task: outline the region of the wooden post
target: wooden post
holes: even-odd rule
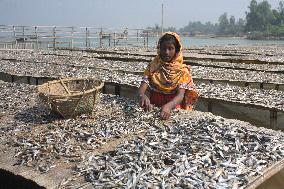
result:
[[[163,23],[164,19],[163,21],[164,13],[163,2],[162,4],[162,15],[161,28],[161,35],[163,35]]]
[[[31,84],[31,79],[29,75],[27,78],[27,83],[30,84]]]
[[[159,37],[159,31],[157,29],[156,33],[157,31],[156,38],[156,45],[158,45]]]
[[[149,43],[148,45],[149,41],[149,34],[147,30],[146,35],[146,47],[148,51]]]
[[[102,89],[102,93],[105,94],[106,94],[106,85],[104,85]]]
[[[109,34],[109,48],[111,45],[111,34]]]
[[[53,30],[53,50],[55,50],[56,46],[56,28],[54,25]]]
[[[270,128],[274,130],[278,129],[277,128],[277,111],[275,110],[270,110]]]
[[[14,42],[16,47],[14,48],[17,48],[17,41],[16,37],[15,26],[13,26],[13,34]]]
[[[113,40],[114,44],[114,48],[116,45],[116,32],[114,32],[114,38]]]
[[[74,48],[73,44],[74,45],[73,37],[74,33],[74,27],[72,25],[71,30],[71,48],[72,50]]]
[[[128,46],[128,32],[126,28],[124,34],[125,36],[126,34],[126,47],[125,48],[129,47]]]
[[[38,42],[38,37],[37,30],[37,26],[35,26],[35,30],[36,44],[36,49],[38,50],[39,49]]]
[[[22,33],[24,46],[23,48],[25,49],[26,45],[25,44],[25,26],[22,26]]]
[[[138,44],[139,34],[139,30],[137,28],[137,42]]]
[[[100,48],[102,48],[102,38],[103,32],[102,27],[99,34],[99,40]]]
[[[143,40],[144,48],[146,47],[146,41],[145,36],[143,36]]]
[[[212,114],[212,101],[210,100],[208,100],[208,112],[211,112]]]
[[[87,50],[88,46],[88,28],[86,26],[86,42],[85,47]]]
[[[120,92],[121,88],[119,84],[115,84],[115,95],[120,96]]]

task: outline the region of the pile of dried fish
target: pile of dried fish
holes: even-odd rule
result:
[[[173,112],[171,121],[161,121],[159,117],[159,109],[154,108],[151,112],[145,113],[138,107],[137,102],[110,95],[102,95],[101,99],[93,116],[83,115],[75,119],[65,120],[56,118],[46,112],[38,113],[38,105],[29,105],[37,101],[35,95],[28,90],[33,91],[35,87],[21,84],[0,83],[1,90],[6,94],[0,98],[1,105],[6,103],[5,98],[10,98],[14,103],[8,106],[2,105],[1,109],[6,109],[0,124],[0,129],[1,140],[6,139],[5,144],[16,147],[15,156],[20,164],[34,167],[42,172],[46,172],[57,165],[57,161],[76,162],[76,168],[74,174],[78,176],[85,176],[87,182],[91,182],[95,188],[115,187],[164,188],[242,188],[255,178],[263,173],[268,167],[284,158],[284,133],[255,127],[247,123],[235,120],[228,120],[208,113],[180,111]],[[28,100],[24,101],[20,98],[16,98],[17,93]],[[4,118],[10,116],[10,121]],[[69,183],[65,183],[68,188]]]
[[[128,62],[94,59],[96,58],[87,58],[79,59],[73,58],[69,59],[68,56],[65,58],[60,57],[60,62],[55,55],[55,57],[50,57],[49,62],[24,62],[14,61],[0,60],[1,71],[11,73],[15,72],[20,74],[24,71],[23,75],[27,75],[28,72],[33,73],[33,75],[37,75],[37,73],[40,73],[47,77],[49,72],[51,73],[48,75],[73,75],[65,72],[74,72],[79,69],[107,69],[113,71],[117,70],[123,72],[123,71],[132,72],[143,72],[148,63],[146,62]],[[280,83],[284,83],[283,73],[269,73],[262,71],[238,70],[229,69],[223,68],[212,68],[200,66],[192,66],[192,74],[194,78],[208,79],[227,80],[241,81],[258,82]],[[64,72],[67,74],[59,73],[55,72]]]
[[[41,64],[59,65],[75,67],[103,68],[120,70],[139,71],[143,71],[145,67],[146,67],[148,63],[144,61],[128,62],[124,62],[112,60],[107,60],[99,58],[101,55],[97,56],[93,55],[96,53],[76,52],[71,52],[67,50],[68,54],[64,54],[64,52],[58,51],[65,55],[59,54],[54,54],[56,51],[51,54],[47,53],[43,51],[9,51],[6,53],[0,52],[0,61],[8,63],[7,60],[12,61],[16,63],[20,63],[37,64],[41,67]],[[124,58],[129,59],[129,56]],[[112,58],[115,59],[115,57]]]
[[[217,62],[206,60],[194,60],[196,61],[192,61],[193,63],[199,65],[197,66],[202,66],[220,68],[221,68],[240,69],[256,71],[273,72],[284,72],[284,63],[283,65],[271,64],[263,64],[245,63],[237,63],[221,62]]]
[[[96,62],[101,60],[102,59],[110,59],[114,60],[116,59],[144,61],[149,61],[152,59],[151,58],[136,54],[120,53],[118,54],[109,52],[111,53],[106,53],[108,52],[102,53],[96,51],[89,53],[91,52],[81,51],[65,51],[61,50],[57,51],[37,50],[38,51],[22,50],[0,50],[0,59],[5,60],[16,60],[24,62],[56,63],[59,64],[72,64],[79,65],[81,61],[82,62],[85,63],[85,62],[90,64],[93,60],[94,61]]]
[[[42,172],[46,172],[51,168],[55,166],[57,160],[63,157],[65,161],[78,161],[82,159],[81,154],[82,151],[92,151],[110,141],[130,134],[144,132],[149,126],[149,124],[140,124],[144,116],[142,110],[136,106],[137,103],[117,97],[108,95],[102,95],[99,104],[97,104],[96,110],[92,116],[83,115],[75,119],[64,120],[50,113],[42,104],[38,102],[37,95],[33,92],[35,87],[23,84],[1,83],[0,85],[2,93],[0,98],[1,104],[1,121],[0,126],[1,140],[5,143],[16,147],[16,152],[15,156],[18,160],[17,164],[34,167]],[[6,99],[9,99],[8,103]]]
[[[107,70],[95,69],[87,67],[72,67],[64,65],[52,65],[45,63],[38,63],[36,64],[24,62],[3,62],[3,59],[0,63],[0,70],[4,72],[18,75],[31,76],[42,76],[54,78],[67,77],[96,77],[104,81],[130,85],[136,86],[138,87],[141,81],[141,76],[136,75],[129,73],[116,72],[116,71],[111,72]],[[228,85],[199,84],[198,83],[197,87],[201,96],[208,98],[213,98],[222,99],[228,101],[240,102],[244,103],[257,104],[266,107],[274,107],[278,109],[283,110],[283,106],[278,105],[276,104],[284,100],[284,95],[282,91],[270,90],[265,90],[248,88],[236,87]],[[251,75],[238,71],[238,74],[245,78],[249,76],[251,81],[256,77],[261,77],[261,75],[250,71]],[[277,79],[275,75],[271,74],[271,79]],[[209,77],[205,73],[201,76],[204,78]],[[211,74],[209,78],[215,77],[217,75]],[[194,66],[193,70],[198,70],[198,68]],[[218,75],[224,74],[221,70]],[[228,73],[228,77],[233,76]],[[205,71],[209,72],[209,68]],[[279,79],[284,79],[282,78],[278,78]]]
[[[36,95],[35,91],[36,87],[35,86],[31,86],[24,84],[19,84],[3,82],[0,82],[0,92],[1,90],[0,97],[0,115],[11,114],[13,114],[18,111],[29,106],[33,106],[38,102],[34,101]],[[0,124],[2,123],[4,122],[0,122]]]
[[[230,69],[222,68],[215,68],[196,66],[191,66],[192,72],[192,76],[196,78],[209,79],[225,80],[238,81],[258,82],[271,83],[284,83],[284,79],[283,78],[284,74],[282,73],[270,73],[259,71],[239,70]]]
[[[249,60],[259,60],[259,61],[271,63],[276,62],[283,63],[284,61],[283,57],[284,53],[283,46],[271,45],[256,45],[252,46],[208,46],[200,48],[193,48],[185,49],[185,55],[187,56],[186,54],[191,54],[191,57],[200,57],[200,58],[204,57],[208,58],[225,59]]]
[[[262,174],[262,171],[270,165],[270,162],[282,160],[284,153],[284,146],[278,141],[283,141],[283,133],[279,133],[266,130],[257,130],[247,124],[242,122],[226,120],[220,117],[215,117],[208,114],[198,115],[189,115],[184,112],[183,117],[178,116],[174,117],[172,123],[167,123],[164,127],[159,124],[157,117],[153,116],[151,123],[151,127],[144,136],[137,137],[127,141],[117,146],[115,150],[98,155],[89,153],[81,163],[77,167],[77,171],[81,174],[85,175],[88,181],[92,182],[95,188],[111,187],[112,188],[176,188],[242,188],[248,184],[251,179]]]
[[[156,53],[156,49],[152,49],[147,51],[144,49],[117,49],[111,48],[109,49],[97,49],[90,52],[82,51],[77,51],[59,50],[55,51],[41,50],[34,51],[28,50],[0,50],[0,59],[15,59],[16,56],[18,60],[28,61],[43,62],[50,62],[52,61],[61,62],[61,57],[65,62],[67,58],[72,62],[76,61],[76,59],[94,58],[98,58],[100,59],[104,58],[109,59],[119,59],[143,61],[150,61],[154,57]],[[279,64],[284,63],[283,57],[284,53],[283,48],[279,48],[278,46],[259,46],[245,46],[247,47],[237,46],[234,47],[230,46],[214,46],[212,47],[194,48],[184,49],[184,57],[190,61],[192,56],[192,58],[198,58],[201,62],[203,58],[204,59],[220,59],[227,62],[228,66],[231,60],[250,61],[251,63],[259,61],[266,63],[265,67],[271,68],[270,64],[274,64],[275,61]],[[239,66],[231,64],[232,67],[237,67]],[[218,64],[222,64],[222,62],[218,62]],[[274,68],[272,65],[272,69]]]
[[[283,111],[284,110],[284,106],[283,105],[279,105],[280,102],[284,101],[284,92],[282,91],[270,90],[265,90],[255,89],[248,87],[242,87],[227,85],[226,86],[222,85],[216,85],[212,84],[210,85],[202,83],[202,84],[197,85],[197,88],[202,97],[214,99],[228,100],[228,101],[244,103],[245,104],[252,104],[270,108],[276,108]]]

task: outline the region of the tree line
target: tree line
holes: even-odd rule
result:
[[[195,35],[200,35],[204,34],[206,35],[229,36],[246,36],[251,39],[270,38],[284,38],[284,1],[280,1],[279,5],[276,9],[272,9],[270,4],[265,0],[258,2],[255,0],[251,0],[245,18],[241,18],[237,19],[232,15],[229,16],[228,13],[223,13],[218,19],[217,23],[207,22],[203,23],[199,21],[194,22],[190,22],[185,26],[177,30],[177,29],[173,27],[165,28],[164,31],[176,31],[184,34]],[[160,28],[156,23],[155,27],[147,27],[150,29],[159,30]]]

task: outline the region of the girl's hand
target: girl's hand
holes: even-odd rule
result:
[[[140,106],[140,107],[144,108],[145,111],[150,111],[151,110],[151,106],[149,98],[145,95],[144,94],[139,96],[140,98],[140,104],[139,102]]]
[[[165,105],[162,107],[160,115],[161,119],[166,120],[170,118],[171,114],[170,111],[171,113],[171,107],[170,109],[169,105],[165,104],[167,105]]]

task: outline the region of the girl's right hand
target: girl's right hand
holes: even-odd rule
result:
[[[151,106],[149,98],[145,95],[143,94],[144,95],[140,95],[140,107],[144,108],[145,111],[150,111],[151,110]]]

